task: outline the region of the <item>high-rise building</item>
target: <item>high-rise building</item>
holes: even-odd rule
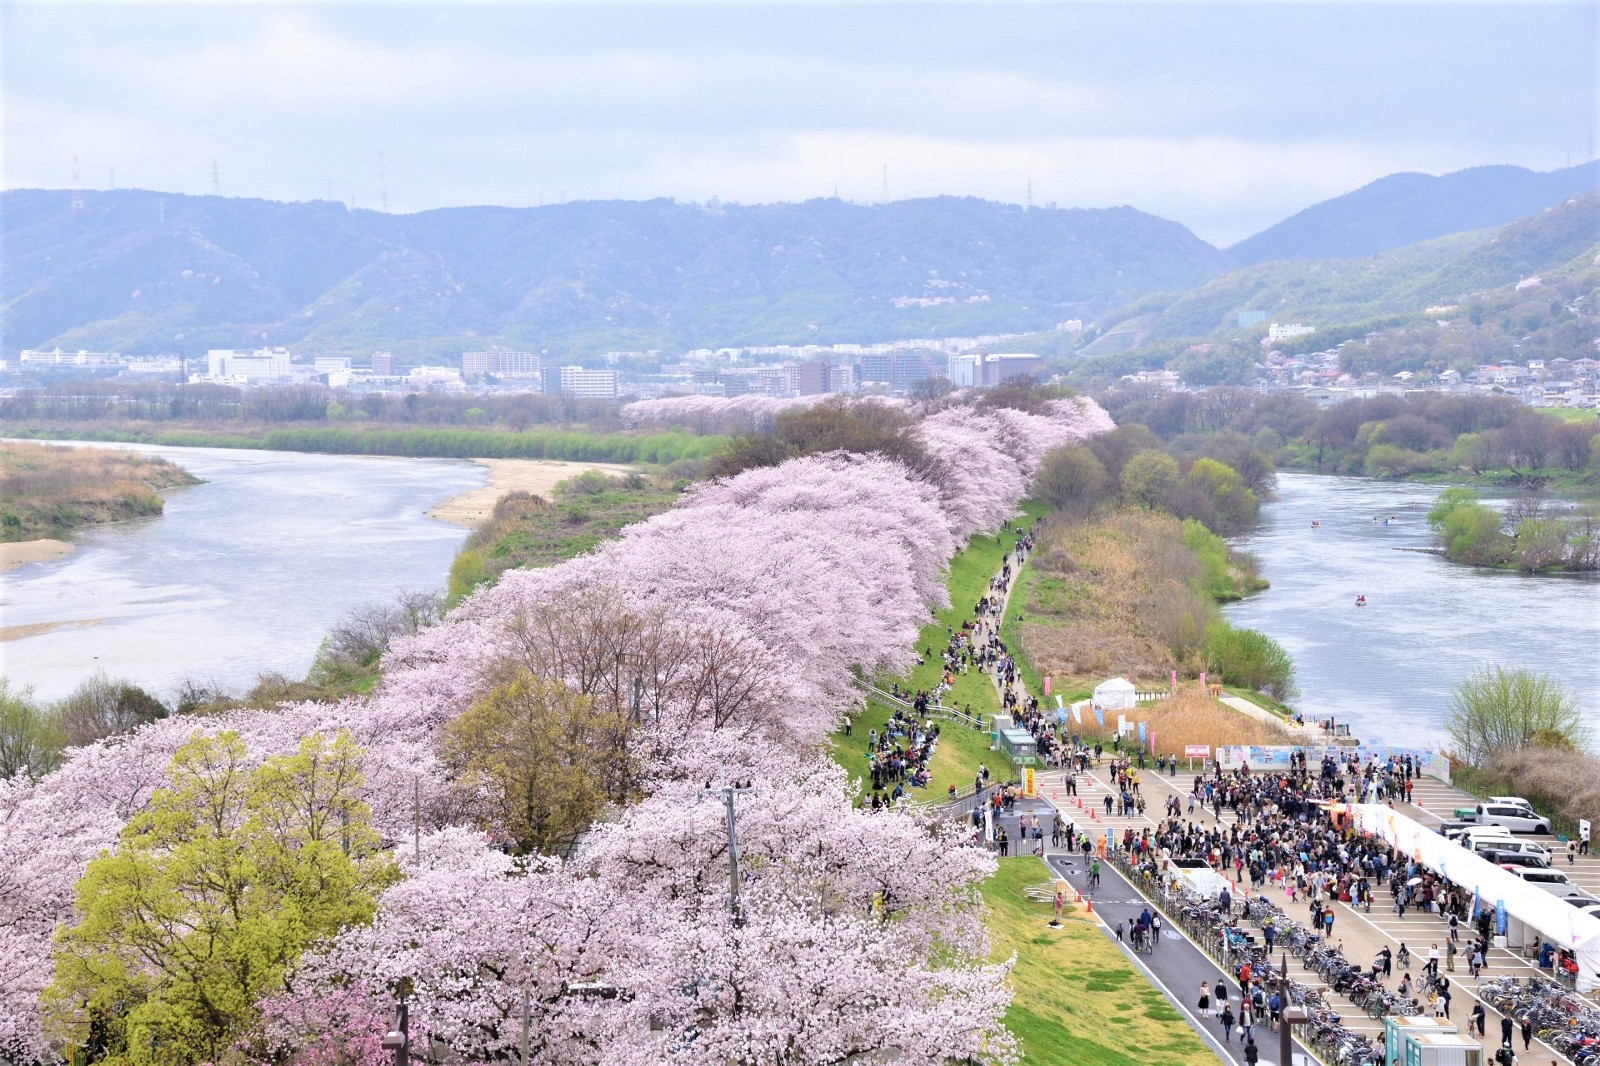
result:
[[[863,383],[877,383],[888,384],[892,379],[893,356],[889,353],[862,354],[856,365],[858,378]]]
[[[954,386],[962,388],[969,388],[978,385],[977,376],[980,357],[973,355],[950,355],[947,361],[947,375]]]
[[[289,378],[291,357],[287,348],[279,347],[246,351],[227,349],[208,349],[208,376],[215,381],[231,381],[249,383],[264,383],[280,381]]]
[[[944,376],[944,370],[926,353],[919,351],[901,351],[892,353],[890,383],[893,392],[907,392],[918,383],[929,378]]]
[[[559,369],[559,392],[576,398],[599,399],[614,399],[618,396],[620,381],[618,372],[613,370],[592,370],[577,366],[566,366]]]
[[[1011,378],[1036,376],[1043,368],[1043,359],[1035,354],[1015,353],[997,353],[982,356],[978,367],[976,384],[982,386],[995,386]]]
[[[826,358],[800,364],[797,369],[796,382],[798,395],[805,396],[824,394],[834,391],[832,386],[830,361]]]
[[[374,376],[381,377],[391,377],[395,375],[395,359],[391,352],[384,351],[373,352],[371,363],[371,371]]]
[[[529,352],[495,351],[462,352],[462,375],[469,380],[489,375],[522,378],[541,376],[541,362],[538,355]]]

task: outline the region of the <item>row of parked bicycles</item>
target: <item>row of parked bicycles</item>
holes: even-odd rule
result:
[[[1508,977],[1487,979],[1479,983],[1478,990],[1484,1000],[1508,1018],[1527,1019],[1538,1037],[1581,1066],[1600,1066],[1600,1009],[1570,989],[1542,977],[1535,977],[1522,981]]]
[[[1281,988],[1282,966],[1273,953],[1290,952],[1373,1016],[1419,1013],[1415,1005],[1380,987],[1318,934],[1287,915],[1268,899],[1258,896],[1225,910],[1217,899],[1160,884],[1153,860],[1134,866],[1125,853],[1113,853],[1108,857],[1144,891],[1147,896],[1228,972],[1234,976],[1248,963],[1252,978],[1269,991]],[[1302,1042],[1312,1047],[1329,1066],[1369,1066],[1373,1048],[1369,1039],[1343,1025],[1341,1016],[1328,1002],[1323,992],[1290,977],[1287,987],[1290,1004],[1306,1010],[1308,1019],[1297,1033]],[[1273,951],[1266,949],[1264,936],[1246,931],[1245,922],[1262,930],[1270,921],[1274,934]]]

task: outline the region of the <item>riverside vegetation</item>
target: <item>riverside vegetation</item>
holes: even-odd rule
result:
[[[193,475],[164,459],[115,450],[60,447],[25,443],[0,443],[0,540],[17,541],[54,537],[82,526],[160,514],[164,507],[160,489],[199,483]]]
[[[1426,516],[1445,557],[1465,564],[1513,569],[1529,573],[1600,570],[1600,500],[1565,506],[1548,502],[1533,494],[1514,498],[1502,511],[1491,508],[1471,489],[1456,487],[1444,490]]]

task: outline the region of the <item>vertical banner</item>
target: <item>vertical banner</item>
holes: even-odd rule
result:
[[[991,805],[985,803],[984,810],[984,821],[985,825],[984,834],[984,838],[986,842],[991,844],[995,842],[994,809]]]
[[[1584,843],[1590,842],[1591,838],[1591,824],[1589,819],[1579,819],[1578,825],[1579,829],[1579,840]]]
[[[1138,740],[1141,748],[1145,746],[1147,742],[1147,723],[1141,720],[1137,725]]]
[[[1173,669],[1170,673],[1170,681],[1172,690],[1176,691],[1178,684],[1177,672]]]
[[[1497,935],[1504,936],[1507,932],[1507,917],[1504,900],[1496,900],[1495,917]]]
[[[1117,720],[1117,727],[1116,734],[1119,738],[1125,734],[1127,730],[1127,724],[1125,715],[1119,714]]]
[[[1469,920],[1476,920],[1479,912],[1479,896],[1477,888],[1475,886],[1469,910]]]
[[[1051,694],[1051,675],[1045,675],[1043,679],[1043,695],[1047,697]]]
[[[1152,730],[1149,736],[1149,749],[1152,754],[1154,754],[1156,750],[1156,733]]]
[[[1094,709],[1098,728],[1103,731],[1105,727],[1104,714],[1103,709],[1097,704]]]
[[[1024,767],[1023,774],[1024,798],[1031,799],[1037,798],[1036,770],[1033,766]]]
[[[1199,679],[1202,690],[1207,690],[1207,672],[1202,671]]]

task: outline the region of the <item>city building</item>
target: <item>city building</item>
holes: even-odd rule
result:
[[[1290,339],[1315,332],[1315,327],[1297,323],[1293,324],[1286,324],[1270,323],[1267,340],[1271,342]]]
[[[92,352],[81,350],[74,352],[64,352],[58,348],[47,352],[24,349],[19,354],[19,363],[24,366],[95,366],[119,363],[123,360],[119,352]]]
[[[291,378],[291,355],[287,348],[277,347],[247,351],[228,349],[212,349],[207,352],[208,380],[218,383],[241,384],[264,384],[285,381]]]
[[[592,370],[577,366],[564,366],[554,376],[558,391],[563,395],[587,399],[615,399],[619,395],[620,377],[618,372],[613,370]],[[544,376],[545,391],[549,393],[552,375],[547,370]]]
[[[977,376],[980,357],[973,355],[953,355],[947,357],[947,375],[953,386],[960,388],[971,388],[977,384]]]
[[[1036,354],[1022,353],[996,353],[984,355],[975,372],[976,380],[974,384],[981,386],[995,386],[1009,379],[1020,377],[1034,377],[1044,369],[1043,359]]]
[[[462,375],[469,380],[491,375],[499,377],[538,378],[542,376],[541,358],[534,353],[517,351],[495,351],[462,352]]]
[[[798,395],[805,396],[825,394],[833,391],[830,361],[825,358],[801,364],[797,369],[796,382]]]
[[[394,377],[396,370],[396,363],[392,353],[385,351],[373,352],[371,363],[371,373],[376,377]]]

